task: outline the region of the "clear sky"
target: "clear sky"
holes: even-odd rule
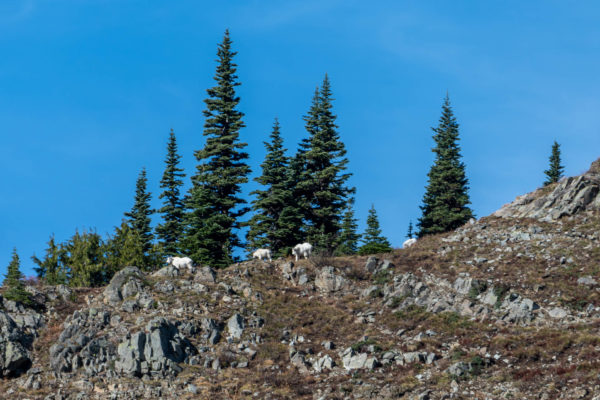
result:
[[[402,245],[409,221],[417,222],[428,169],[433,161],[431,127],[437,125],[443,98],[448,91],[461,129],[461,145],[471,187],[472,207],[480,217],[542,184],[553,139],[560,143],[567,175],[581,174],[600,154],[600,5],[591,1],[406,1],[302,0],[296,1],[236,0],[204,2],[193,0],[3,0],[0,4],[0,112],[3,155],[0,159],[0,273],[4,275],[14,246],[20,252],[24,274],[32,275],[31,254],[42,255],[50,233],[63,242],[78,229],[93,227],[102,235],[112,231],[132,205],[136,178],[143,165],[148,169],[149,185],[156,208],[169,129],[175,129],[188,178],[196,164],[192,152],[201,147],[205,90],[213,84],[216,50],[226,28],[230,28],[240,79],[240,110],[246,114],[241,139],[248,143],[254,178],[266,152],[262,143],[268,137],[274,116],[279,118],[288,150],[293,151],[305,134],[302,117],[307,112],[314,89],[328,72],[331,80],[341,137],[347,146],[353,185],[357,187],[356,210],[362,232],[370,204],[375,204],[383,230],[394,246]],[[257,187],[248,183],[245,194]]]

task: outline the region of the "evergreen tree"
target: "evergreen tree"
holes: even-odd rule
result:
[[[362,255],[374,254],[391,252],[392,249],[388,239],[383,236],[380,227],[376,211],[373,205],[372,205],[367,218],[367,227],[362,239],[363,244],[359,250],[359,254]]]
[[[166,165],[160,185],[165,190],[160,194],[159,199],[163,199],[163,206],[159,211],[163,216],[163,223],[156,226],[156,234],[160,244],[164,252],[169,255],[175,255],[179,254],[179,243],[182,237],[183,231],[184,206],[180,194],[180,188],[183,183],[182,179],[185,175],[182,169],[178,167],[179,162],[181,157],[177,154],[177,146],[175,134],[171,128],[171,130],[167,147],[167,156],[165,162]]]
[[[303,201],[301,205],[304,209],[304,217],[308,224],[308,239],[323,251],[331,252],[338,246],[342,215],[347,206],[349,196],[356,190],[345,185],[352,174],[346,172],[348,161],[344,144],[341,140],[335,123],[336,117],[332,111],[332,95],[330,83],[326,74],[321,87],[317,89],[308,113],[305,117],[305,126],[310,138],[301,144],[299,155],[304,164],[302,168],[300,179],[297,185]]]
[[[20,260],[18,255],[16,249],[13,249],[12,259],[8,266],[3,285],[6,289],[2,295],[7,299],[22,303],[27,305],[31,305],[31,298],[25,287],[23,280],[23,276],[20,270]]]
[[[412,221],[409,222],[408,231],[406,237],[406,238],[410,239],[414,237],[413,226]]]
[[[267,152],[264,161],[261,165],[262,175],[253,179],[266,188],[262,190],[255,190],[251,194],[257,197],[252,203],[252,209],[255,213],[248,223],[250,228],[247,234],[247,247],[250,252],[254,249],[269,246],[274,255],[284,255],[293,246],[297,244],[298,236],[295,231],[302,222],[294,206],[294,194],[288,178],[289,168],[289,159],[285,155],[286,150],[283,146],[283,140],[280,133],[280,125],[276,118],[270,138],[270,142],[264,142]]]
[[[95,232],[90,232],[84,231],[80,234],[77,230],[72,238],[66,243],[65,248],[68,254],[65,258],[65,262],[70,268],[69,285],[77,287],[96,287],[104,285],[110,280],[111,276],[109,272],[104,266],[104,245],[100,236]]]
[[[153,212],[150,205],[151,194],[147,190],[147,178],[145,168],[143,168],[138,177],[136,184],[136,193],[134,199],[134,204],[130,212],[125,213],[125,217],[129,218],[129,223],[131,227],[137,234],[142,242],[142,246],[145,254],[149,252],[152,247],[152,242],[153,238],[151,226],[151,219],[150,217]]]
[[[361,237],[357,232],[358,227],[357,220],[354,216],[353,204],[355,200],[350,199],[342,220],[339,241],[340,244],[336,250],[336,255],[350,255],[355,254],[358,250],[358,243]]]
[[[111,277],[122,268],[126,266],[136,266],[143,268],[147,262],[147,257],[144,256],[143,244],[137,232],[130,227],[124,220],[119,227],[115,227],[115,232],[113,236],[109,237],[105,245],[105,253],[107,269],[107,273]]]
[[[419,230],[418,236],[421,237],[425,235],[446,232],[457,228],[465,223],[474,216],[472,211],[468,206],[470,202],[468,191],[468,182],[465,171],[465,166],[461,159],[460,148],[458,143],[459,137],[458,124],[453,114],[448,96],[446,96],[442,109],[442,115],[437,128],[432,128],[435,133],[433,137],[436,145],[432,150],[435,154],[435,161],[428,174],[428,183],[421,208],[422,215],[418,222]]]
[[[544,181],[544,186],[557,182],[563,177],[564,167],[561,163],[561,158],[560,145],[555,141],[554,141],[549,159],[550,164],[549,169],[544,171],[547,178],[545,182]]]
[[[48,245],[43,260],[41,260],[34,255],[31,258],[33,262],[38,266],[33,268],[36,272],[38,277],[39,278],[49,285],[67,284],[67,270],[64,263],[66,254],[66,252],[62,244],[56,245],[54,235],[52,235],[47,243]]]
[[[248,207],[244,207],[245,200],[239,196],[241,190],[240,185],[247,182],[250,168],[245,161],[249,155],[241,150],[247,145],[239,141],[239,130],[245,126],[242,120],[243,113],[236,109],[240,99],[235,92],[235,87],[240,85],[235,74],[237,65],[232,60],[237,53],[232,50],[229,34],[227,30],[217,53],[219,62],[215,76],[216,86],[207,90],[204,131],[206,142],[202,149],[195,152],[195,157],[199,163],[195,174],[192,178],[192,183],[187,202],[188,211],[186,219],[185,247],[189,256],[197,263],[208,263],[218,267],[224,267],[233,262],[233,248],[241,246],[241,242],[234,231],[240,227],[239,219],[248,211]]]

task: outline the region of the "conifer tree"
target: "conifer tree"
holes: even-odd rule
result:
[[[192,183],[187,202],[188,212],[186,218],[185,246],[188,254],[196,263],[208,263],[217,267],[225,267],[233,261],[233,248],[241,246],[241,242],[235,231],[240,227],[240,219],[249,209],[243,205],[247,202],[240,196],[240,185],[247,182],[250,168],[245,161],[248,157],[247,153],[241,150],[247,145],[239,141],[239,130],[245,126],[242,120],[243,113],[236,109],[240,100],[234,89],[241,84],[237,81],[236,66],[232,59],[237,53],[231,49],[232,42],[227,31],[218,49],[218,64],[215,77],[216,85],[207,90],[208,97],[205,101],[206,107],[204,111],[205,121],[203,135],[207,138],[204,147],[194,153],[198,163],[196,173],[192,178]]]
[[[247,247],[250,252],[254,249],[269,246],[274,255],[285,255],[289,248],[297,243],[297,235],[294,231],[300,225],[301,221],[296,211],[292,212],[294,201],[292,187],[288,179],[289,167],[289,159],[285,155],[286,150],[283,146],[283,140],[280,133],[280,125],[276,118],[270,137],[270,142],[264,142],[267,152],[264,161],[261,165],[262,175],[253,179],[266,188],[262,190],[255,190],[250,194],[257,197],[252,203],[252,209],[255,213],[248,223],[250,228],[247,234]]]
[[[107,271],[110,277],[121,269],[126,266],[137,266],[141,268],[145,267],[148,261],[144,254],[143,244],[139,236],[136,231],[132,229],[126,221],[122,221],[120,227],[115,227],[115,231],[113,236],[109,237],[105,245],[105,252]]]
[[[316,91],[309,111],[305,118],[305,126],[310,137],[301,144],[299,155],[304,163],[301,176],[297,186],[303,200],[304,217],[308,223],[308,239],[326,252],[332,252],[339,243],[339,237],[342,215],[347,206],[349,196],[354,193],[355,189],[347,186],[347,182],[351,174],[346,172],[348,161],[344,144],[341,140],[335,123],[336,117],[332,111],[332,95],[330,83],[326,74],[321,87]]]
[[[544,181],[544,186],[557,182],[563,177],[564,167],[561,163],[561,158],[560,145],[555,141],[554,141],[549,159],[550,164],[549,169],[544,171],[547,178],[545,182]]]
[[[100,235],[92,231],[84,231],[80,233],[77,231],[66,244],[65,249],[67,252],[64,263],[70,267],[69,285],[77,287],[96,287],[104,285],[110,280],[111,276],[105,267],[104,252],[104,244]]]
[[[156,234],[163,251],[169,255],[175,255],[179,254],[179,244],[182,238],[183,230],[184,205],[180,193],[180,188],[183,183],[182,179],[185,175],[182,169],[178,167],[179,163],[181,157],[177,154],[177,147],[176,138],[172,128],[171,130],[167,147],[167,154],[165,162],[166,166],[159,186],[165,190],[160,194],[159,199],[163,199],[163,206],[159,211],[162,215],[163,223],[156,226]]]
[[[413,226],[412,221],[410,221],[409,224],[407,233],[406,238],[410,239],[414,237]]]
[[[359,254],[362,255],[374,254],[391,252],[392,250],[389,240],[383,236],[380,227],[376,211],[373,204],[369,211],[367,219],[367,227],[362,239],[363,244],[359,250]]]
[[[150,205],[151,194],[147,190],[147,180],[145,167],[143,168],[138,177],[136,184],[136,193],[134,199],[134,204],[130,212],[125,213],[125,217],[129,218],[129,223],[131,227],[138,235],[142,243],[144,254],[148,254],[152,247],[152,242],[153,238],[151,226],[151,219],[150,217],[153,212]]]
[[[64,263],[66,252],[62,244],[56,245],[54,235],[52,235],[47,244],[48,245],[43,260],[38,259],[34,254],[31,258],[33,262],[38,266],[33,268],[36,272],[38,277],[48,285],[58,285],[67,283],[67,270]]]
[[[358,250],[358,243],[361,237],[357,232],[358,227],[357,220],[354,216],[353,204],[355,200],[351,198],[348,202],[347,208],[342,220],[341,226],[341,230],[339,238],[339,244],[336,250],[336,255],[350,255],[355,254]]]
[[[422,215],[418,222],[419,230],[418,236],[421,237],[425,235],[445,232],[456,229],[473,217],[473,212],[468,206],[470,202],[468,191],[468,182],[465,171],[465,165],[461,160],[460,147],[458,143],[459,137],[458,124],[453,114],[448,96],[446,96],[442,109],[442,114],[437,128],[432,128],[435,133],[433,137],[436,145],[432,150],[435,154],[435,161],[428,174],[428,183],[421,208]]]
[[[7,299],[22,303],[27,305],[31,304],[31,298],[25,287],[23,280],[23,276],[20,270],[20,259],[15,248],[13,250],[12,259],[8,266],[3,285],[6,289],[2,295]]]

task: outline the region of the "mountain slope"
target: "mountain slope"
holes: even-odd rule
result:
[[[600,311],[599,285],[600,256],[596,164],[582,177],[570,178],[521,198],[492,215],[450,233],[422,238],[412,247],[376,257],[313,258],[295,263],[289,260],[243,262],[216,272],[207,267],[182,272],[168,266],[150,275],[129,266],[117,274],[106,288],[29,287],[36,294],[37,310],[28,310],[4,299],[0,319],[0,365],[4,378],[0,389],[8,398],[53,399],[211,398],[310,399],[470,399],[474,398],[553,399],[599,399]]]

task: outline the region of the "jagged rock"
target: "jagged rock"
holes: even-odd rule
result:
[[[236,314],[232,315],[227,322],[227,326],[229,333],[233,338],[240,339],[243,333],[244,329],[244,320],[240,315],[236,313]]]
[[[335,365],[335,363],[333,359],[328,355],[324,355],[315,362],[313,366],[314,370],[319,373],[325,370],[331,370]]]
[[[164,277],[173,278],[178,277],[181,275],[181,271],[177,268],[173,266],[169,265],[160,269],[152,274],[153,277]]]
[[[529,299],[520,299],[517,297],[512,299],[509,297],[503,304],[504,306],[508,301],[507,310],[507,314],[502,318],[505,320],[510,322],[519,323],[526,323],[530,322],[535,318],[534,311],[540,308],[538,304]]]
[[[457,362],[448,368],[447,367],[446,371],[448,374],[460,377],[464,375],[470,371],[471,369],[470,365],[464,362]]]
[[[325,292],[335,292],[340,290],[346,286],[347,282],[345,278],[339,275],[335,274],[335,270],[332,266],[322,268],[315,279],[315,286],[321,290]]]
[[[301,351],[296,351],[296,349],[291,346],[290,351],[290,363],[296,367],[299,371],[303,373],[307,373],[311,365],[307,361],[305,357],[307,355]]]
[[[31,360],[27,349],[31,339],[23,332],[19,329],[17,325],[9,315],[3,311],[0,311],[0,376],[4,377],[17,376],[26,371],[31,365]]]
[[[373,256],[369,256],[366,262],[365,267],[366,270],[371,273],[374,273],[377,268],[378,263],[379,259]]]
[[[215,283],[216,279],[216,275],[215,271],[211,268],[207,266],[204,266],[199,268],[195,276],[195,280],[196,280],[202,283]]]
[[[104,301],[105,303],[114,305],[126,298],[135,296],[135,295],[143,290],[144,283],[144,274],[136,267],[125,267],[114,275],[109,284],[104,291]]]
[[[63,323],[63,329],[56,343],[50,347],[50,365],[58,373],[74,371],[84,366],[86,374],[93,375],[99,371],[106,370],[108,361],[113,357],[116,351],[115,346],[99,335],[105,327],[109,326],[110,313],[104,310],[100,311],[94,308],[86,310],[76,311]]]
[[[145,375],[162,376],[175,375],[181,371],[181,367],[176,364],[182,362],[198,352],[185,337],[181,335],[175,324],[162,317],[153,318],[147,325],[145,332],[137,332],[118,345],[118,360],[115,364],[115,370],[119,373],[131,376],[140,376]]]
[[[551,192],[547,193],[545,188],[536,191],[519,197],[511,203],[504,206],[491,215],[506,218],[534,218],[542,220],[555,220],[587,210],[600,210],[600,198],[598,194],[600,190],[600,179],[599,168],[600,160],[596,160],[592,165],[589,171],[580,176],[565,178],[558,183]]]
[[[345,369],[350,370],[355,369],[359,369],[364,368],[367,362],[368,357],[368,353],[357,353],[351,348],[347,348],[342,354],[342,363]]]
[[[222,331],[222,327],[214,320],[210,318],[203,318],[201,321],[201,327],[204,333],[203,333],[202,337],[206,340],[208,344],[214,345],[219,341],[221,337],[220,332]]]

